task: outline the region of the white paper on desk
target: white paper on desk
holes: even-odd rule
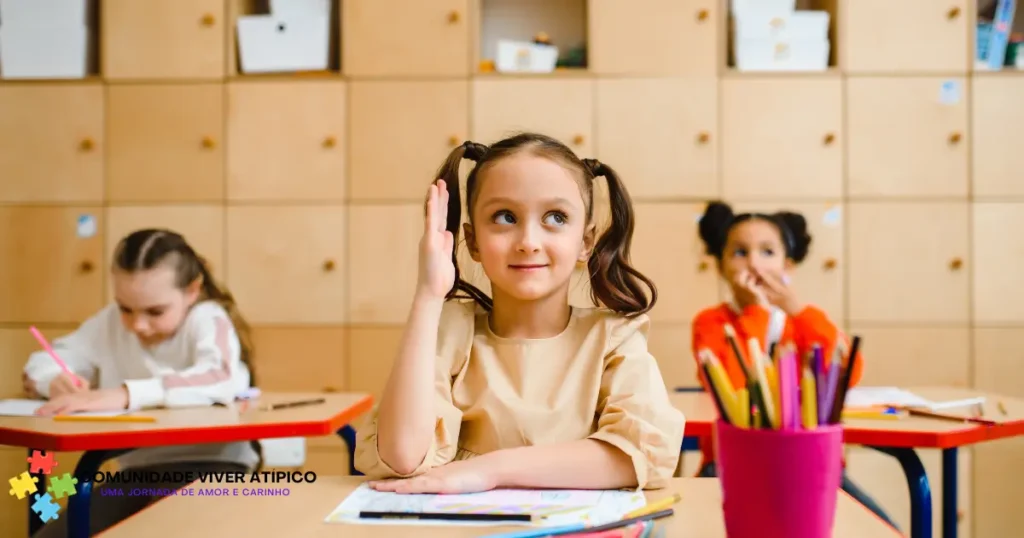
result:
[[[39,416],[34,413],[46,402],[41,400],[23,399],[4,399],[0,401],[0,416],[11,416],[32,417]],[[126,414],[127,410],[79,412],[71,414],[77,416],[116,416]]]
[[[886,405],[899,406],[930,407],[932,402],[905,390],[894,387],[853,387],[848,390],[844,403],[846,407],[854,408],[880,406]]]
[[[501,489],[469,494],[402,494],[375,491],[362,483],[326,517],[325,521],[333,523],[419,525],[437,524],[450,526],[454,524],[478,526],[509,525],[516,522],[478,522],[431,520],[377,519],[359,519],[359,512],[364,511],[418,513],[433,512],[471,513],[477,512],[498,513],[537,514],[554,513],[536,526],[556,526],[587,521],[592,522],[604,522],[619,519],[625,514],[647,504],[642,492],[611,490],[531,490]]]

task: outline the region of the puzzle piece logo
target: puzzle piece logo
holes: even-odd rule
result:
[[[77,493],[76,486],[79,480],[68,473],[64,473],[63,476],[50,476],[50,486],[47,491],[57,499],[60,499],[66,496],[74,495]]]
[[[30,472],[34,474],[42,473],[45,474],[51,474],[53,467],[57,467],[58,463],[53,452],[44,453],[38,450],[34,450],[31,456],[26,460],[30,465]]]
[[[44,523],[53,520],[59,519],[59,513],[61,506],[54,502],[50,494],[48,493],[41,495],[38,494],[34,495],[35,502],[31,506],[32,511],[36,513]]]
[[[16,497],[20,500],[25,498],[29,494],[35,493],[37,489],[36,483],[40,480],[38,477],[31,475],[27,470],[19,475],[9,479],[11,487],[9,494]]]

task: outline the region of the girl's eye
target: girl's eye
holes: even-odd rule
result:
[[[763,254],[768,257],[772,257],[776,254],[775,253],[774,249],[763,249]]]
[[[738,249],[734,250],[733,255],[736,257],[742,257],[747,255],[746,250],[744,249]]]
[[[510,212],[502,210],[496,213],[492,219],[494,223],[501,224],[515,224],[515,218]]]
[[[567,221],[567,217],[564,213],[558,212],[553,212],[546,215],[545,222],[552,225],[564,225]]]

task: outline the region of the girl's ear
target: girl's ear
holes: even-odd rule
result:
[[[471,223],[463,223],[463,231],[467,248],[472,260],[479,263],[480,262],[479,251],[477,247],[472,225]]]
[[[592,223],[586,228],[583,237],[583,245],[578,258],[578,262],[586,262],[592,254],[596,241],[596,225]]]
[[[203,277],[199,276],[190,283],[184,290],[185,297],[188,304],[194,304],[198,300],[203,284]]]

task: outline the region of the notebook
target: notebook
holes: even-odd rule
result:
[[[2,399],[0,402],[0,416],[36,417],[36,411],[47,402],[42,400],[20,399]],[[116,410],[112,411],[103,411],[83,412],[71,413],[77,416],[117,416],[127,414],[128,410]]]

